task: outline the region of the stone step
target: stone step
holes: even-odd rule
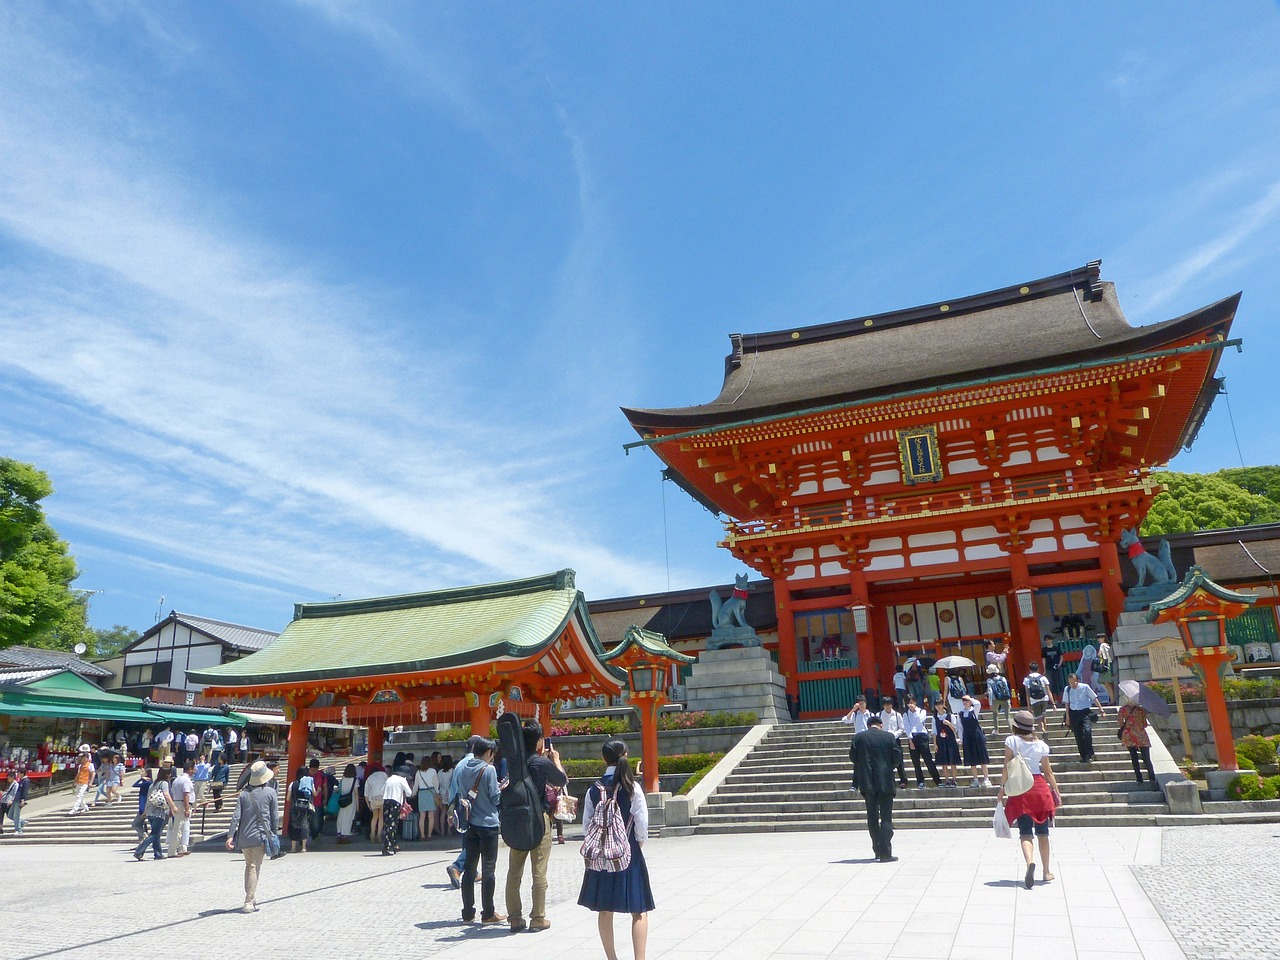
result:
[[[815,755],[798,754],[780,755],[765,750],[759,757],[754,749],[736,768],[745,771],[776,769],[803,762],[806,768],[838,767],[851,768],[851,763],[848,755],[827,753]],[[1071,756],[1049,755],[1055,773],[1063,769],[1082,769],[1086,767],[1123,768],[1127,771],[1133,772],[1133,763],[1127,751],[1123,754],[1099,750],[1094,756],[1093,763],[1085,764],[1074,752]],[[910,767],[912,755],[904,753],[901,761]],[[991,754],[991,764],[999,763],[1002,755]]]
[[[696,817],[691,832],[698,835],[781,832],[809,832],[866,831],[865,819],[843,818],[805,819],[791,818],[774,822],[742,822],[704,823]],[[1121,813],[1078,817],[1064,814],[1054,818],[1057,827],[1120,827],[1155,826],[1169,815]],[[991,814],[978,818],[935,816],[898,818],[895,808],[894,829],[930,829],[963,828],[991,830]],[[1206,818],[1185,818],[1192,825],[1211,821]],[[685,831],[669,830],[670,835],[679,835]]]
[[[769,775],[735,772],[728,775],[720,789],[735,787],[746,789],[780,789],[788,787],[800,790],[808,790],[827,785],[848,785],[852,779],[852,770],[847,768],[843,771],[810,771],[803,768],[794,769]],[[1127,771],[1083,768],[1075,771],[1055,771],[1055,776],[1064,792],[1071,792],[1073,787],[1092,784],[1107,784],[1109,789],[1144,789],[1145,785],[1135,782],[1131,769]],[[962,785],[973,779],[962,770],[957,779]],[[1000,769],[995,767],[992,783],[998,786],[1000,780]],[[908,767],[908,778],[913,779],[913,772]]]
[[[801,793],[767,792],[718,793],[699,809],[706,811],[741,805],[787,807],[797,804],[845,802],[855,794],[847,787],[839,789]],[[990,805],[995,795],[994,789],[933,787],[930,783],[924,790],[917,790],[914,786],[901,789],[895,800],[895,808],[901,806],[906,808],[927,807],[939,804],[973,806]],[[1105,803],[1134,805],[1164,802],[1162,793],[1159,789],[1121,793],[1100,791],[1069,794],[1064,798],[1068,805]]]

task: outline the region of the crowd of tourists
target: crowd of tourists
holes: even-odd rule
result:
[[[1099,693],[1105,691],[1109,704],[1119,691],[1118,739],[1128,751],[1137,782],[1156,781],[1147,728],[1147,711],[1139,703],[1140,685],[1133,680],[1111,686],[1111,650],[1104,638],[1082,650],[1080,670],[1064,676],[1061,655],[1050,635],[1045,638],[1049,674],[1041,673],[1039,662],[1031,662],[1021,685],[1026,709],[1009,712],[1016,699],[1004,672],[1009,650],[986,643],[986,692],[993,716],[992,733],[999,733],[1002,716],[1013,729],[1003,743],[1003,767],[993,822],[997,830],[1016,827],[1026,868],[1023,882],[1028,889],[1034,887],[1036,846],[1039,850],[1042,880],[1051,882],[1049,828],[1063,799],[1049,758],[1051,746],[1039,736],[1047,730],[1049,710],[1061,709],[1063,725],[1071,728],[1080,763],[1094,762],[1093,724],[1107,713]],[[982,703],[961,677],[952,671],[945,687],[918,657],[905,661],[894,677],[895,697],[873,704],[870,697],[860,697],[842,721],[855,727],[849,755],[854,767],[853,788],[863,796],[875,859],[892,862],[892,807],[897,788],[908,786],[904,757],[910,755],[918,789],[924,789],[926,768],[935,786],[958,787],[957,771],[962,764],[970,769],[973,787],[992,788],[986,733],[981,721]]]
[[[550,929],[546,908],[549,860],[555,839],[563,840],[555,814],[574,807],[565,797],[568,780],[558,753],[546,743],[541,726],[530,719],[520,727],[524,768],[516,772],[493,740],[473,735],[456,767],[450,756],[435,753],[416,762],[411,754],[398,754],[388,767],[376,762],[348,765],[338,779],[315,759],[295,771],[285,792],[291,852],[304,853],[322,832],[326,816],[334,815],[339,844],[361,834],[381,846],[383,855],[396,855],[406,826],[420,841],[462,833],[460,856],[445,869],[452,885],[459,890],[462,922],[507,926],[512,933]],[[630,914],[634,956],[643,960],[647,941],[647,916],[654,903],[642,846],[648,835],[647,805],[622,741],[610,740],[601,747],[606,773],[588,791],[583,808],[585,869],[578,902],[599,914],[599,934],[607,957],[616,959],[613,920],[615,913]],[[226,843],[245,855],[243,912],[257,912],[257,889],[264,860],[281,857],[274,763],[259,761],[246,769]],[[158,780],[157,816],[177,816],[175,797],[181,797],[166,778]],[[506,829],[502,815],[517,803],[533,812],[524,829]],[[502,914],[497,904],[499,837],[508,845]],[[527,866],[532,893],[527,912],[522,893]],[[526,788],[512,790],[513,776]]]

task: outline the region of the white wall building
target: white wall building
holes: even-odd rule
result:
[[[277,632],[171,611],[167,618],[156,624],[123,651],[119,683],[120,689],[140,696],[156,688],[199,692],[203,685],[187,680],[187,672],[228,662],[262,649],[276,638]]]

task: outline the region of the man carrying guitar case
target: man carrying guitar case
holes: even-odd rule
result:
[[[568,783],[556,751],[545,748],[542,727],[534,719],[522,723],[516,714],[506,713],[497,721],[499,741],[503,755],[508,761],[508,784],[501,792],[499,815],[501,837],[510,849],[506,891],[506,904],[512,933],[526,929],[520,891],[526,859],[532,862],[533,886],[532,906],[528,928],[535,931],[548,929],[550,925],[545,915],[545,900],[552,831],[545,799],[548,787],[563,787]]]

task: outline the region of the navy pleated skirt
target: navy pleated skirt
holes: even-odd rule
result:
[[[612,912],[637,914],[651,912],[655,907],[647,867],[642,851],[633,836],[630,840],[631,850],[631,860],[626,870],[614,873],[586,869],[578,902],[582,906],[596,912]]]

